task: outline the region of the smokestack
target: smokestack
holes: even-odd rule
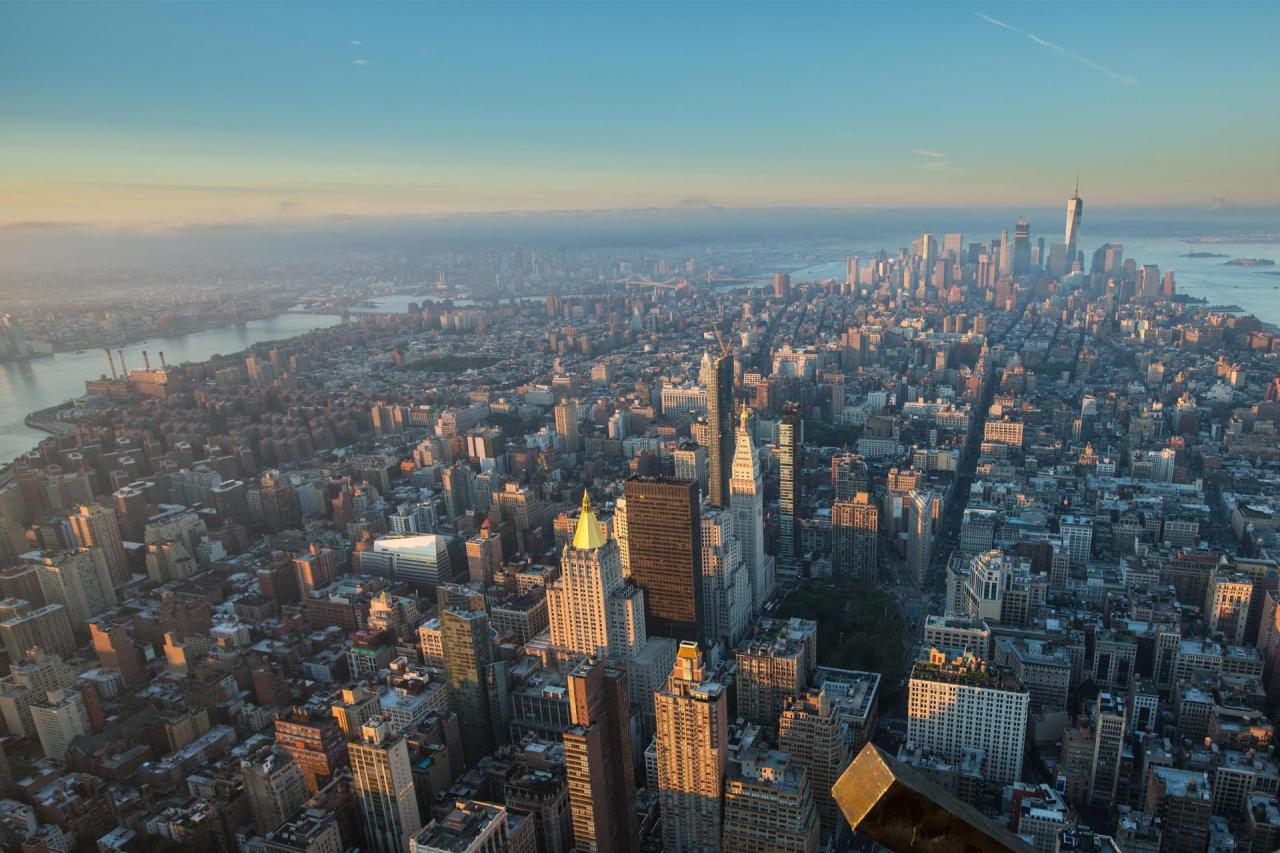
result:
[[[159,356],[161,365],[161,369],[163,370],[167,369],[164,353],[163,351],[159,351]]]
[[[124,375],[127,376],[127,369],[124,356],[122,349],[118,349],[117,353],[119,357],[121,370]]]
[[[117,380],[118,376],[114,359],[111,351],[108,346],[105,350],[107,355],[113,381]]]
[[[144,360],[144,368],[149,371],[150,369],[149,357],[147,351],[142,351],[142,356]]]

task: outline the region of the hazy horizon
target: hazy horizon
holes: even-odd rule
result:
[[[744,4],[727,16],[721,4],[295,4],[7,3],[0,7],[0,113],[6,116],[0,147],[0,222],[103,223],[151,228],[349,215],[382,217],[510,211],[647,209],[685,205],[733,208],[1024,206],[1058,204],[1078,177],[1090,210],[1109,206],[1280,205],[1280,161],[1273,155],[1280,119],[1256,94],[1280,89],[1272,42],[1280,10],[1275,4],[1021,4],[993,1],[980,4]]]

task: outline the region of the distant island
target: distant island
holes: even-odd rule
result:
[[[1230,257],[1228,254],[1203,251],[1191,251],[1186,253],[1183,257],[1194,258],[1225,258]]]
[[[1227,261],[1224,265],[1244,267],[1275,266],[1276,262],[1270,259],[1254,258],[1239,258]]]

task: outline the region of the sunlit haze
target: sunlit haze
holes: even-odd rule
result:
[[[673,4],[557,3],[455,4],[137,3],[7,3],[0,7],[0,221],[164,225],[308,217],[718,205],[723,207],[992,206],[1045,205],[1081,176],[1093,206],[1280,204],[1280,111],[1268,107],[1280,87],[1274,44],[1280,13],[1275,3],[988,3]]]

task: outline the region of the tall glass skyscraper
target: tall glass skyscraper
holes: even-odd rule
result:
[[[799,498],[798,469],[803,443],[803,422],[798,404],[789,402],[784,404],[782,416],[778,431],[780,488],[779,497],[779,513],[780,527],[777,554],[777,562],[781,568],[795,569],[798,562],[797,510]]]

